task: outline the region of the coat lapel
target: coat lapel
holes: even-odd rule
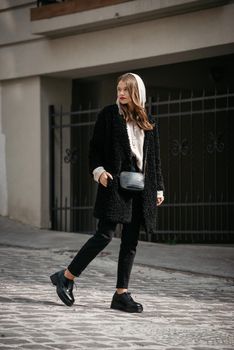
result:
[[[126,158],[128,159],[129,163],[130,165],[131,163],[131,151],[129,139],[128,135],[126,122],[123,117],[123,116],[118,113],[115,117],[115,131],[116,141],[119,145]]]
[[[149,149],[149,142],[150,138],[151,130],[147,130],[146,132],[145,130],[145,135],[143,149],[143,168],[146,160],[147,160],[147,156]]]

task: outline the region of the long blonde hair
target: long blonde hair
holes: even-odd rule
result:
[[[140,101],[140,98],[138,84],[136,78],[130,73],[126,73],[122,75],[117,79],[117,86],[121,80],[123,82],[125,83],[129,93],[132,102],[133,108],[134,109],[130,109],[128,105],[120,104],[119,102],[119,107],[120,107],[123,114],[124,118],[127,122],[130,121],[134,121],[141,129],[146,130],[151,130],[153,129],[153,125],[148,121],[148,117],[145,110]]]

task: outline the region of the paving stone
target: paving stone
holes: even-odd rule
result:
[[[0,340],[0,344],[9,345],[14,344],[12,345],[20,344],[24,344],[29,343],[28,340],[24,339],[14,338],[1,338]]]
[[[57,350],[95,349],[148,350],[229,350],[234,349],[233,315],[234,307],[233,296],[234,288],[233,281],[229,279],[163,270],[140,265],[135,265],[133,269],[130,289],[134,298],[143,304],[145,311],[141,314],[130,314],[110,309],[110,303],[115,288],[116,274],[116,261],[109,255],[95,259],[80,278],[74,291],[76,302],[72,308],[65,307],[55,293],[55,289],[49,281],[49,275],[67,264],[70,259],[71,252],[57,252],[50,249],[33,250],[21,248],[0,246],[0,266],[4,266],[0,275],[0,300],[1,304],[0,313],[0,349],[42,350],[46,349]]]

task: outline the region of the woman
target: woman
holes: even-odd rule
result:
[[[57,288],[57,294],[66,305],[70,306],[74,303],[73,288],[74,278],[79,276],[86,267],[107,245],[111,241],[118,223],[122,223],[122,233],[118,264],[116,291],[111,302],[111,308],[129,312],[143,312],[143,306],[139,303],[135,302],[128,291],[128,286],[139,237],[140,226],[143,225],[148,233],[156,232],[156,209],[164,200],[163,193],[164,187],[161,169],[158,128],[152,117],[148,116],[145,111],[146,94],[144,83],[138,75],[131,73],[127,73],[119,77],[117,84],[117,100],[115,105],[107,106],[99,113],[90,144],[89,160],[90,172],[93,176],[95,181],[99,182],[94,212],[94,216],[99,219],[96,233],[87,241],[74,258],[66,270],[59,271],[50,277],[52,282]],[[120,187],[119,176],[122,171],[132,171],[145,172],[145,183],[144,190],[140,192],[125,191]]]

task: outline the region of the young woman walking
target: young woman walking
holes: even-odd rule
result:
[[[140,228],[141,224],[149,234],[155,232],[156,226],[157,208],[164,200],[163,192],[164,188],[161,167],[158,127],[153,118],[147,115],[145,110],[146,94],[144,83],[138,75],[131,73],[126,73],[118,78],[117,85],[117,99],[116,104],[105,107],[98,115],[90,145],[89,157],[90,171],[95,181],[99,182],[94,211],[94,216],[99,219],[96,233],[82,247],[66,269],[57,272],[50,277],[52,282],[57,288],[57,293],[60,298],[67,306],[71,306],[74,302],[73,290],[74,278],[79,276],[87,266],[107,245],[111,241],[118,223],[122,223],[122,230],[118,264],[116,291],[112,297],[111,308],[129,312],[135,312],[139,313],[143,311],[143,306],[132,298],[128,290],[129,281],[138,242]],[[120,173],[124,171],[144,173],[144,189],[140,191],[128,191],[120,186]]]

